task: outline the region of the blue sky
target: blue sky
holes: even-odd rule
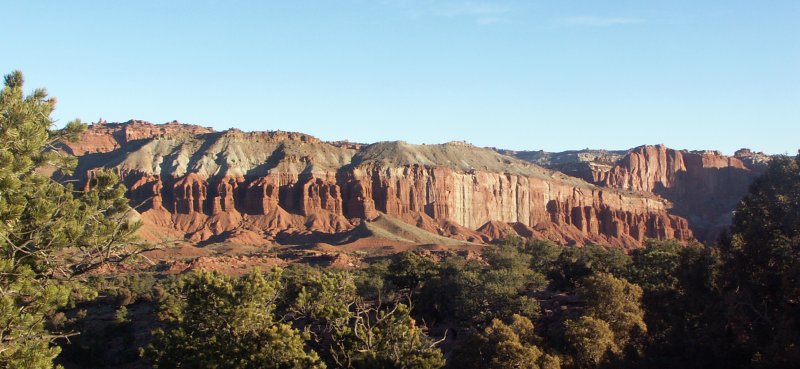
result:
[[[643,144],[664,143],[674,148],[715,149],[730,153],[743,146],[770,153],[795,153],[800,146],[800,0],[751,1],[536,0],[483,1],[431,0],[245,1],[10,1],[0,3],[4,31],[0,37],[0,71],[23,70],[29,88],[45,86],[60,101],[55,116],[62,123],[72,119],[122,121],[134,118],[157,122],[176,120],[224,129],[301,131],[328,140],[349,139],[353,141],[405,140],[416,144],[464,140],[480,146],[552,151],[586,148],[624,149]]]

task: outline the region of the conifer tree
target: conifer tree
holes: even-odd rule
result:
[[[766,172],[754,181],[747,196],[742,200],[735,213],[730,237],[721,244],[723,266],[721,275],[727,327],[735,338],[731,351],[748,356],[751,366],[768,368],[796,366],[800,358],[800,277],[800,154],[796,158],[784,157],[774,157]]]
[[[51,115],[56,101],[43,89],[37,89],[27,96],[23,92],[24,79],[21,72],[16,71],[6,76],[0,98],[0,328],[0,368],[51,368],[59,349],[53,345],[53,340],[64,335],[46,331],[46,319],[69,300],[69,281],[110,261],[120,261],[137,253],[140,247],[134,235],[138,225],[127,222],[124,217],[129,208],[116,175],[99,171],[92,180],[88,191],[77,190],[71,185],[43,174],[45,168],[67,174],[74,168],[75,159],[57,151],[57,142],[66,139],[76,139],[86,126],[79,121],[72,121],[61,130],[54,130]]]
[[[179,283],[162,305],[163,314],[167,325],[165,329],[158,329],[153,332],[153,340],[142,352],[143,356],[153,363],[155,368],[249,368],[302,369],[325,368],[315,351],[305,352],[306,335],[280,319],[275,314],[276,303],[282,293],[281,270],[277,269],[265,276],[256,271],[243,278],[229,278],[209,272],[201,272],[190,275]]]

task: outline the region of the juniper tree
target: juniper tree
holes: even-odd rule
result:
[[[310,329],[313,344],[333,367],[360,369],[432,369],[441,368],[445,364],[442,353],[436,346],[437,342],[428,337],[412,317],[409,306],[398,301],[367,301],[358,295],[352,274],[348,272],[324,272],[309,275],[291,306],[292,315],[306,321],[306,327],[318,327],[318,329]]]
[[[308,335],[294,328],[275,313],[276,305],[284,287],[281,278],[281,270],[277,269],[266,275],[254,272],[242,278],[231,278],[208,272],[195,273],[178,282],[169,295],[162,303],[162,314],[167,327],[154,330],[152,342],[142,351],[143,356],[154,364],[155,368],[273,368],[278,369],[325,368],[315,351],[304,349]]]
[[[509,324],[495,318],[483,331],[469,337],[465,343],[451,355],[451,360],[448,364],[452,368],[475,369],[504,369],[508,368],[519,369],[560,369],[560,357],[545,353],[538,345],[541,340],[535,333],[533,324],[528,318],[518,315],[513,315]]]

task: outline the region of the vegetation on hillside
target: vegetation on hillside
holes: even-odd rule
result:
[[[204,271],[169,277],[148,274],[99,276],[87,273],[109,263],[119,263],[142,250],[134,235],[137,225],[124,220],[128,207],[123,188],[112,173],[95,172],[85,190],[59,179],[74,166],[74,159],[57,152],[54,142],[75,137],[84,127],[79,121],[69,123],[64,129],[54,130],[50,115],[55,103],[42,89],[25,96],[20,72],[7,75],[0,99],[0,368],[52,368],[57,361],[69,367],[115,367],[136,362],[156,368],[602,368],[790,368],[800,361],[800,158],[776,157],[737,209],[730,233],[716,245],[681,245],[671,241],[652,241],[628,254],[598,245],[565,248],[543,240],[506,239],[502,244],[486,246],[480,258],[409,251],[355,270],[337,270],[298,265],[232,277]]]

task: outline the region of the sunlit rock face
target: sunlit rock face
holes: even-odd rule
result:
[[[708,242],[715,242],[722,231],[730,225],[733,211],[754,179],[764,171],[770,159],[768,155],[745,149],[737,151],[734,156],[727,156],[715,151],[691,151],[670,149],[662,145],[636,147],[626,152],[619,151],[585,150],[560,153],[532,152],[507,152],[512,155],[552,168],[559,169],[599,186],[654,194],[670,202],[672,206],[669,211],[688,220],[690,227],[698,239]]]
[[[726,156],[714,151],[682,151],[670,149],[662,145],[637,147],[622,159],[598,182],[602,185],[617,188],[651,192],[664,198],[673,203],[672,213],[688,219],[697,237],[702,240],[710,242],[716,241],[722,231],[731,224],[733,212],[755,178],[763,172],[769,157],[751,153],[747,150],[741,150],[734,156]]]
[[[329,143],[305,134],[289,132],[214,132],[206,128],[175,123],[157,125],[135,121],[125,123],[93,125],[80,142],[68,145],[70,151],[80,156],[79,173],[87,173],[102,167],[118,171],[129,189],[128,196],[146,224],[173,229],[192,241],[221,240],[244,229],[263,238],[265,244],[292,234],[317,238],[347,232],[383,213],[436,234],[480,244],[513,234],[547,238],[563,244],[600,243],[628,248],[640,246],[647,238],[689,240],[694,236],[686,219],[669,213],[670,203],[656,195],[658,187],[671,188],[681,168],[696,165],[694,156],[672,154],[662,148],[635,150],[605,170],[592,175],[592,183],[515,158],[460,142],[433,145],[414,145],[403,142],[383,142],[367,145],[344,142]],[[709,165],[724,166],[709,157]],[[737,165],[729,160],[726,167]]]

